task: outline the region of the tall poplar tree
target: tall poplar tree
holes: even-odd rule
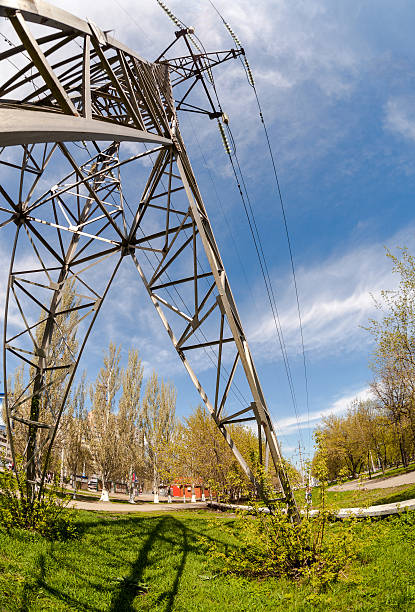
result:
[[[119,441],[119,448],[118,448],[121,478],[127,482],[130,503],[134,503],[134,489],[133,474],[141,473],[144,465],[144,444],[142,432],[140,427],[141,413],[140,397],[143,378],[143,367],[137,351],[132,349],[129,351],[127,368],[122,373],[122,392],[118,407],[117,421]]]
[[[85,405],[86,395],[86,387],[85,382],[86,374],[84,373],[82,378],[68,402],[67,407],[62,424],[62,449],[65,462],[73,481],[74,495],[76,499],[77,485],[77,475],[89,458],[89,450],[87,444],[87,410]]]
[[[120,349],[111,342],[107,352],[104,356],[104,365],[100,370],[96,380],[89,390],[92,404],[92,409],[88,416],[88,431],[89,447],[97,473],[102,478],[102,490],[101,501],[109,501],[108,484],[119,466],[119,442],[117,418],[115,411],[115,397],[121,386],[120,363]]]
[[[166,458],[166,452],[169,448],[170,439],[174,431],[175,424],[176,391],[173,385],[158,381],[157,373],[153,372],[152,376],[147,383],[142,408],[142,423],[145,447],[153,482],[154,503],[159,503],[159,487],[164,464],[169,462],[168,455]]]

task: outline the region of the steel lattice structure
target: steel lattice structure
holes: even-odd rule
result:
[[[11,76],[3,78],[0,87],[0,146],[3,177],[0,192],[1,225],[10,237],[14,226],[5,309],[3,360],[8,433],[12,449],[16,421],[28,432],[21,478],[26,478],[34,494],[42,485],[49,455],[84,346],[112,282],[124,259],[130,258],[180,358],[217,425],[248,477],[254,481],[250,468],[231,438],[232,423],[257,422],[260,453],[266,442],[289,507],[297,511],[274,430],[215,237],[178,128],[177,106],[218,117],[201,75],[216,65],[239,54],[241,50],[194,55],[185,30],[175,34],[186,43],[189,55],[167,60],[167,51],[152,64],[89,23],[39,0],[3,0],[0,4],[0,15],[8,19],[20,42],[0,55]],[[77,328],[80,349],[73,355],[70,349],[56,353],[56,338],[61,350],[67,341],[60,329],[60,318],[69,312],[62,307],[62,291],[69,282],[76,292]],[[30,381],[19,397],[11,394],[7,381],[13,367],[20,362],[29,367]],[[202,83],[208,95],[209,111],[189,104],[185,100],[197,81]],[[237,411],[230,400],[237,376],[244,379],[251,398]],[[208,377],[211,390],[205,390],[197,373],[207,358],[214,362]],[[187,81],[188,88],[177,104],[173,98],[173,86]],[[58,399],[49,400],[57,380],[63,392]],[[22,403],[30,401],[30,418],[22,410]]]

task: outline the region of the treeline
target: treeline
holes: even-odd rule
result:
[[[370,320],[367,329],[375,341],[375,345],[370,366],[373,373],[373,380],[371,384],[372,399],[362,402],[354,402],[345,416],[340,417],[333,415],[324,419],[321,431],[326,448],[328,458],[329,478],[333,479],[343,476],[355,477],[362,471],[384,470],[390,466],[401,463],[406,467],[415,456],[415,260],[406,249],[401,249],[401,258],[387,253],[393,264],[393,272],[399,276],[399,285],[395,291],[383,291],[377,304],[381,317]],[[315,462],[318,458],[318,450]]]
[[[375,471],[381,470],[385,472],[386,468],[402,463],[405,467],[415,456],[415,442],[413,426],[411,420],[405,415],[400,415],[399,420],[378,401],[369,399],[365,401],[354,401],[344,417],[333,415],[323,418],[319,439],[323,440],[327,459],[328,475],[329,481],[344,478],[356,478],[361,472],[366,472],[370,475]],[[321,451],[317,450],[312,463],[316,466]]]
[[[225,494],[236,497],[249,487],[247,479],[213,420],[204,408],[199,407],[183,422],[176,418],[176,391],[172,383],[167,383],[155,372],[144,382],[143,367],[137,351],[132,348],[128,353],[128,361],[125,367],[120,366],[120,348],[111,343],[103,358],[103,364],[94,383],[87,383],[86,374],[72,390],[66,402],[48,464],[48,469],[58,480],[70,476],[76,488],[76,474],[96,474],[102,482],[103,499],[107,499],[110,482],[124,482],[132,498],[136,482],[147,482],[157,496],[160,483],[171,484],[175,479],[185,484],[208,486],[218,495]],[[16,455],[24,462],[28,439],[28,425],[30,421],[33,381],[37,373],[34,366],[27,369],[22,366],[17,369],[13,380],[8,380],[9,402],[18,406],[13,421],[13,438]],[[65,283],[60,298],[61,315],[47,349],[57,363],[66,363],[69,352],[74,356],[79,349],[76,334],[79,310],[73,308],[78,302],[71,283]],[[44,373],[44,391],[39,402],[39,419],[45,426],[37,432],[36,448],[41,449],[49,432],[47,425],[53,428],[67,383],[67,375],[55,370]],[[255,471],[258,455],[257,438],[251,429],[236,425],[231,425],[231,436]],[[41,312],[36,329],[36,339],[39,344],[44,331],[44,316]]]
[[[69,397],[53,449],[48,467],[58,480],[62,474],[69,477],[76,489],[76,476],[85,473],[98,475],[102,483],[102,499],[108,499],[109,484],[116,482],[125,484],[132,500],[138,483],[149,483],[156,501],[160,485],[170,485],[175,481],[192,486],[192,494],[196,486],[208,487],[217,496],[238,497],[248,492],[250,484],[210,415],[204,407],[198,406],[189,417],[181,420],[176,417],[176,391],[173,384],[164,382],[155,371],[143,385],[143,367],[136,350],[130,349],[126,368],[120,367],[120,348],[110,343],[96,380],[90,385],[86,384],[85,375]],[[251,469],[255,471],[258,455],[258,441],[252,430],[233,424],[231,434],[237,446],[248,459]],[[25,450],[25,429],[16,422],[14,429],[14,440],[16,453],[23,457]],[[13,386],[13,396],[20,397],[24,382],[24,373],[21,368],[16,374]],[[29,400],[22,406],[24,413],[30,414]]]

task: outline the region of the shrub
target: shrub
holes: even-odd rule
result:
[[[241,575],[254,578],[265,578],[271,576],[309,579],[323,591],[330,582],[337,580],[344,567],[356,555],[351,524],[338,529],[336,525],[328,523],[329,515],[327,511],[312,518],[306,516],[300,524],[293,524],[282,509],[276,509],[270,514],[266,514],[258,506],[251,514],[243,513],[238,517],[230,531],[238,540],[238,546],[223,549],[218,543],[205,541],[209,557],[217,562],[223,573]],[[230,527],[220,527],[228,531]]]
[[[267,503],[269,513],[264,512],[265,507],[251,501],[251,511],[240,513],[230,531],[238,540],[238,546],[223,549],[217,542],[204,541],[209,557],[219,564],[222,572],[256,578],[265,578],[270,576],[309,579],[319,592],[325,590],[330,583],[338,579],[344,568],[357,555],[357,548],[353,534],[353,520],[349,520],[340,526],[333,524],[331,511],[326,507],[327,465],[327,456],[324,437],[317,433],[316,440],[319,451],[319,458],[314,467],[320,481],[321,503],[317,516],[310,516],[308,504],[300,524],[293,521],[284,507],[272,500],[273,495],[268,476],[262,467],[258,466],[256,476],[262,494]],[[219,527],[228,531],[229,527]]]
[[[18,528],[36,532],[50,539],[66,539],[75,537],[77,533],[72,512],[66,507],[70,497],[61,496],[56,488],[46,489],[41,499],[30,500],[25,486],[19,486],[16,476],[10,471],[0,472],[0,528],[8,532]]]

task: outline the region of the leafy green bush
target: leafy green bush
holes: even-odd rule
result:
[[[204,541],[209,557],[213,559],[223,573],[241,575],[254,578],[265,578],[271,576],[297,578],[305,578],[313,582],[320,590],[324,590],[329,584],[337,579],[344,568],[356,555],[351,523],[338,531],[335,524],[327,522],[330,517],[327,511],[311,518],[306,516],[299,525],[293,523],[282,509],[275,510],[270,514],[265,514],[259,506],[251,514],[243,513],[237,518],[232,527],[219,527],[236,537],[238,543],[235,547],[223,549],[216,541],[212,542]]]
[[[313,467],[320,481],[320,496],[321,504],[317,515],[311,516],[307,504],[305,514],[299,523],[292,519],[286,509],[271,499],[275,496],[270,485],[269,476],[261,465],[257,467],[256,478],[264,499],[267,499],[268,513],[264,512],[265,507],[252,500],[250,512],[241,512],[231,528],[221,527],[236,536],[238,544],[234,547],[224,549],[216,542],[204,541],[208,555],[216,562],[222,572],[256,578],[264,578],[272,576],[309,580],[318,591],[324,591],[330,583],[336,581],[345,567],[358,554],[353,533],[353,519],[343,523],[340,530],[332,521],[333,515],[326,505],[327,469],[327,456],[324,437],[317,431],[316,440],[319,451],[319,458]]]
[[[66,508],[69,498],[59,495],[57,489],[46,489],[42,499],[30,500],[24,484],[19,487],[18,482],[13,472],[9,471],[0,472],[0,529],[10,532],[15,529],[23,529],[36,532],[50,539],[66,539],[75,537],[77,533],[72,512]]]

